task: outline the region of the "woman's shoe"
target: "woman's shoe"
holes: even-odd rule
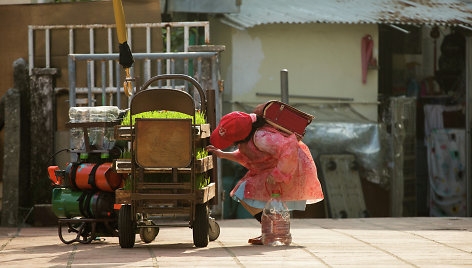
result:
[[[262,236],[257,236],[259,237],[249,239],[248,242],[249,243],[255,245],[263,245],[262,240]]]

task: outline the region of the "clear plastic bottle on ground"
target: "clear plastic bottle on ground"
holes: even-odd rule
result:
[[[261,222],[262,228],[262,241],[264,245],[274,246],[285,245],[289,246],[292,240],[290,229],[290,213],[285,203],[280,198],[280,191],[273,191],[270,200],[266,204],[263,210],[262,218]]]

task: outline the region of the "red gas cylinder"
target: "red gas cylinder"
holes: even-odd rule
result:
[[[71,163],[66,167],[65,172],[64,185],[73,189],[86,190],[98,190],[111,192],[123,186],[123,176],[113,171],[112,167],[112,163],[94,164],[96,163]]]

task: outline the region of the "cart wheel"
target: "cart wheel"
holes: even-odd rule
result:
[[[135,231],[136,227],[134,220],[131,214],[131,205],[122,205],[119,212],[118,222],[119,236],[119,243],[122,248],[131,248],[134,246],[136,233]]]
[[[219,225],[214,218],[210,217],[209,218],[209,240],[212,241],[216,240],[219,237],[220,233],[220,227]]]
[[[193,237],[194,245],[197,247],[205,247],[208,245],[209,241],[209,215],[208,208],[207,204],[197,204],[195,207],[195,220],[193,223]]]
[[[157,227],[142,227],[144,228],[140,228],[140,237],[142,241],[146,243],[150,243],[155,239],[159,232],[159,228]]]

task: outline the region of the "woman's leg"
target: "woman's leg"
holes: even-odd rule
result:
[[[260,222],[261,220],[262,213],[262,209],[252,207],[248,205],[248,204],[241,200],[239,200],[242,206],[253,216]]]
[[[261,223],[262,209],[255,208],[248,205],[248,204],[241,200],[239,200],[243,207],[255,218]],[[260,236],[258,237],[249,239],[248,242],[248,243],[256,245],[262,245],[262,237]]]

